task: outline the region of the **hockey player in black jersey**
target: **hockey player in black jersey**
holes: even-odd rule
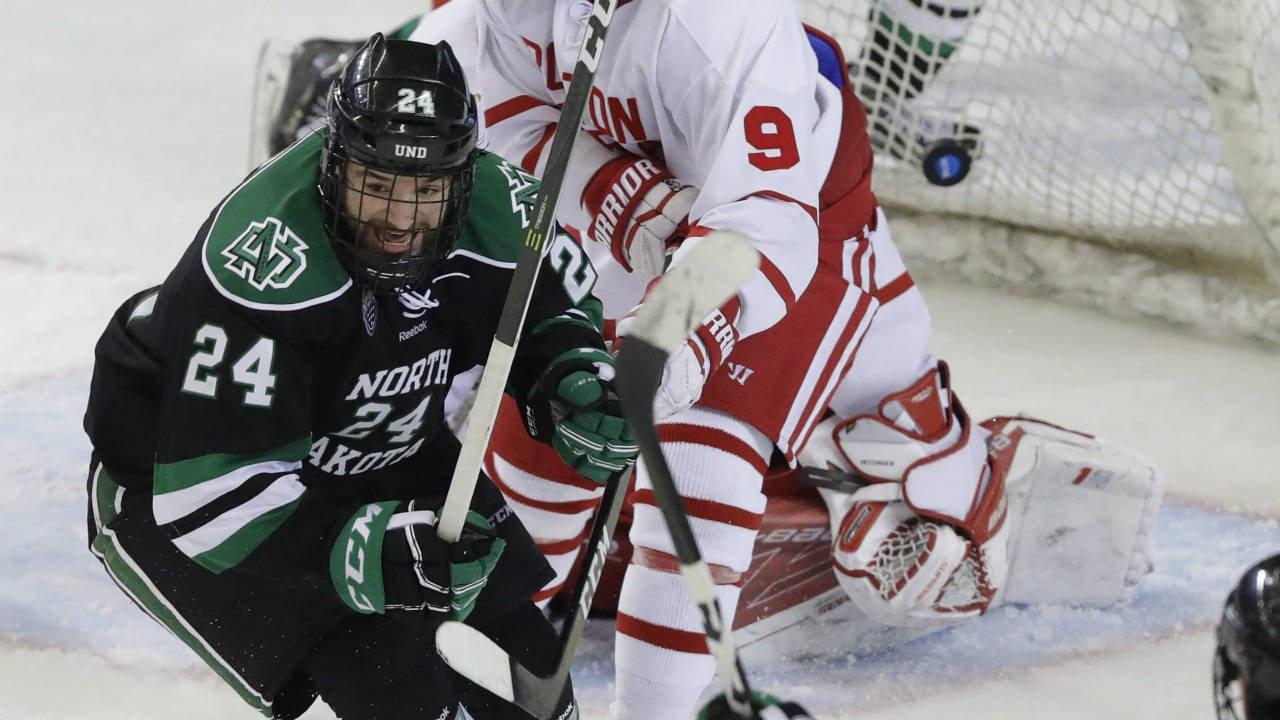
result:
[[[451,49],[374,36],[352,56],[330,91],[326,126],[260,167],[218,204],[166,281],[127,300],[99,340],[85,427],[95,449],[88,482],[90,547],[122,590],[190,647],[249,703],[268,717],[296,718],[320,695],[345,720],[454,718],[460,704],[477,720],[525,715],[452,673],[434,653],[433,630],[443,619],[464,619],[495,639],[535,673],[551,671],[557,635],[530,599],[552,572],[488,478],[481,476],[463,537],[451,546],[436,538],[434,525],[459,449],[446,421],[487,356],[526,227],[537,182],[515,166],[476,148],[477,111]],[[629,465],[637,451],[610,388],[613,362],[603,346],[594,271],[574,241],[558,232],[545,258],[507,388],[531,430],[584,475],[601,482]],[[558,717],[576,717],[571,688],[566,687]]]

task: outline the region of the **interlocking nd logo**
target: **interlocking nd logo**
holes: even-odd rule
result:
[[[227,260],[225,267],[242,277],[259,291],[269,287],[280,289],[287,288],[299,276],[306,265],[305,251],[309,246],[275,217],[269,217],[264,220],[251,223],[232,244],[220,252]]]

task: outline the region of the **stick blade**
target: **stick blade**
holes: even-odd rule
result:
[[[557,709],[568,678],[568,672],[545,678],[536,675],[522,665],[488,637],[476,629],[458,621],[445,621],[436,632],[436,646],[438,654],[456,672],[502,699],[517,706],[538,720],[550,720]]]
[[[515,702],[514,682],[508,653],[482,633],[472,627],[456,621],[446,621],[436,631],[436,648],[442,659],[457,672],[488,691],[509,702]]]
[[[707,315],[731,298],[759,267],[760,256],[747,238],[736,232],[717,230],[702,237],[692,249],[666,272],[646,297],[627,333],[670,354],[678,348]]]

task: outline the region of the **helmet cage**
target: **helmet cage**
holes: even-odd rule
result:
[[[319,185],[324,211],[324,222],[338,255],[357,281],[379,293],[417,284],[454,245],[464,223],[474,183],[476,108],[448,44],[436,46],[393,40],[376,35],[355,54],[331,87]]]

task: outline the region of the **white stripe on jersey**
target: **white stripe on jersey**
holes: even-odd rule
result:
[[[252,477],[265,474],[299,473],[303,464],[299,461],[269,461],[243,466],[223,475],[209,479],[187,488],[155,495],[153,499],[153,511],[157,525],[164,525],[186,516],[208,505],[226,494],[235,490]]]
[[[263,515],[297,500],[305,490],[297,474],[289,474],[278,478],[260,493],[246,502],[221,514],[205,525],[174,540],[174,544],[185,554],[192,558],[215,548],[232,535]]]

